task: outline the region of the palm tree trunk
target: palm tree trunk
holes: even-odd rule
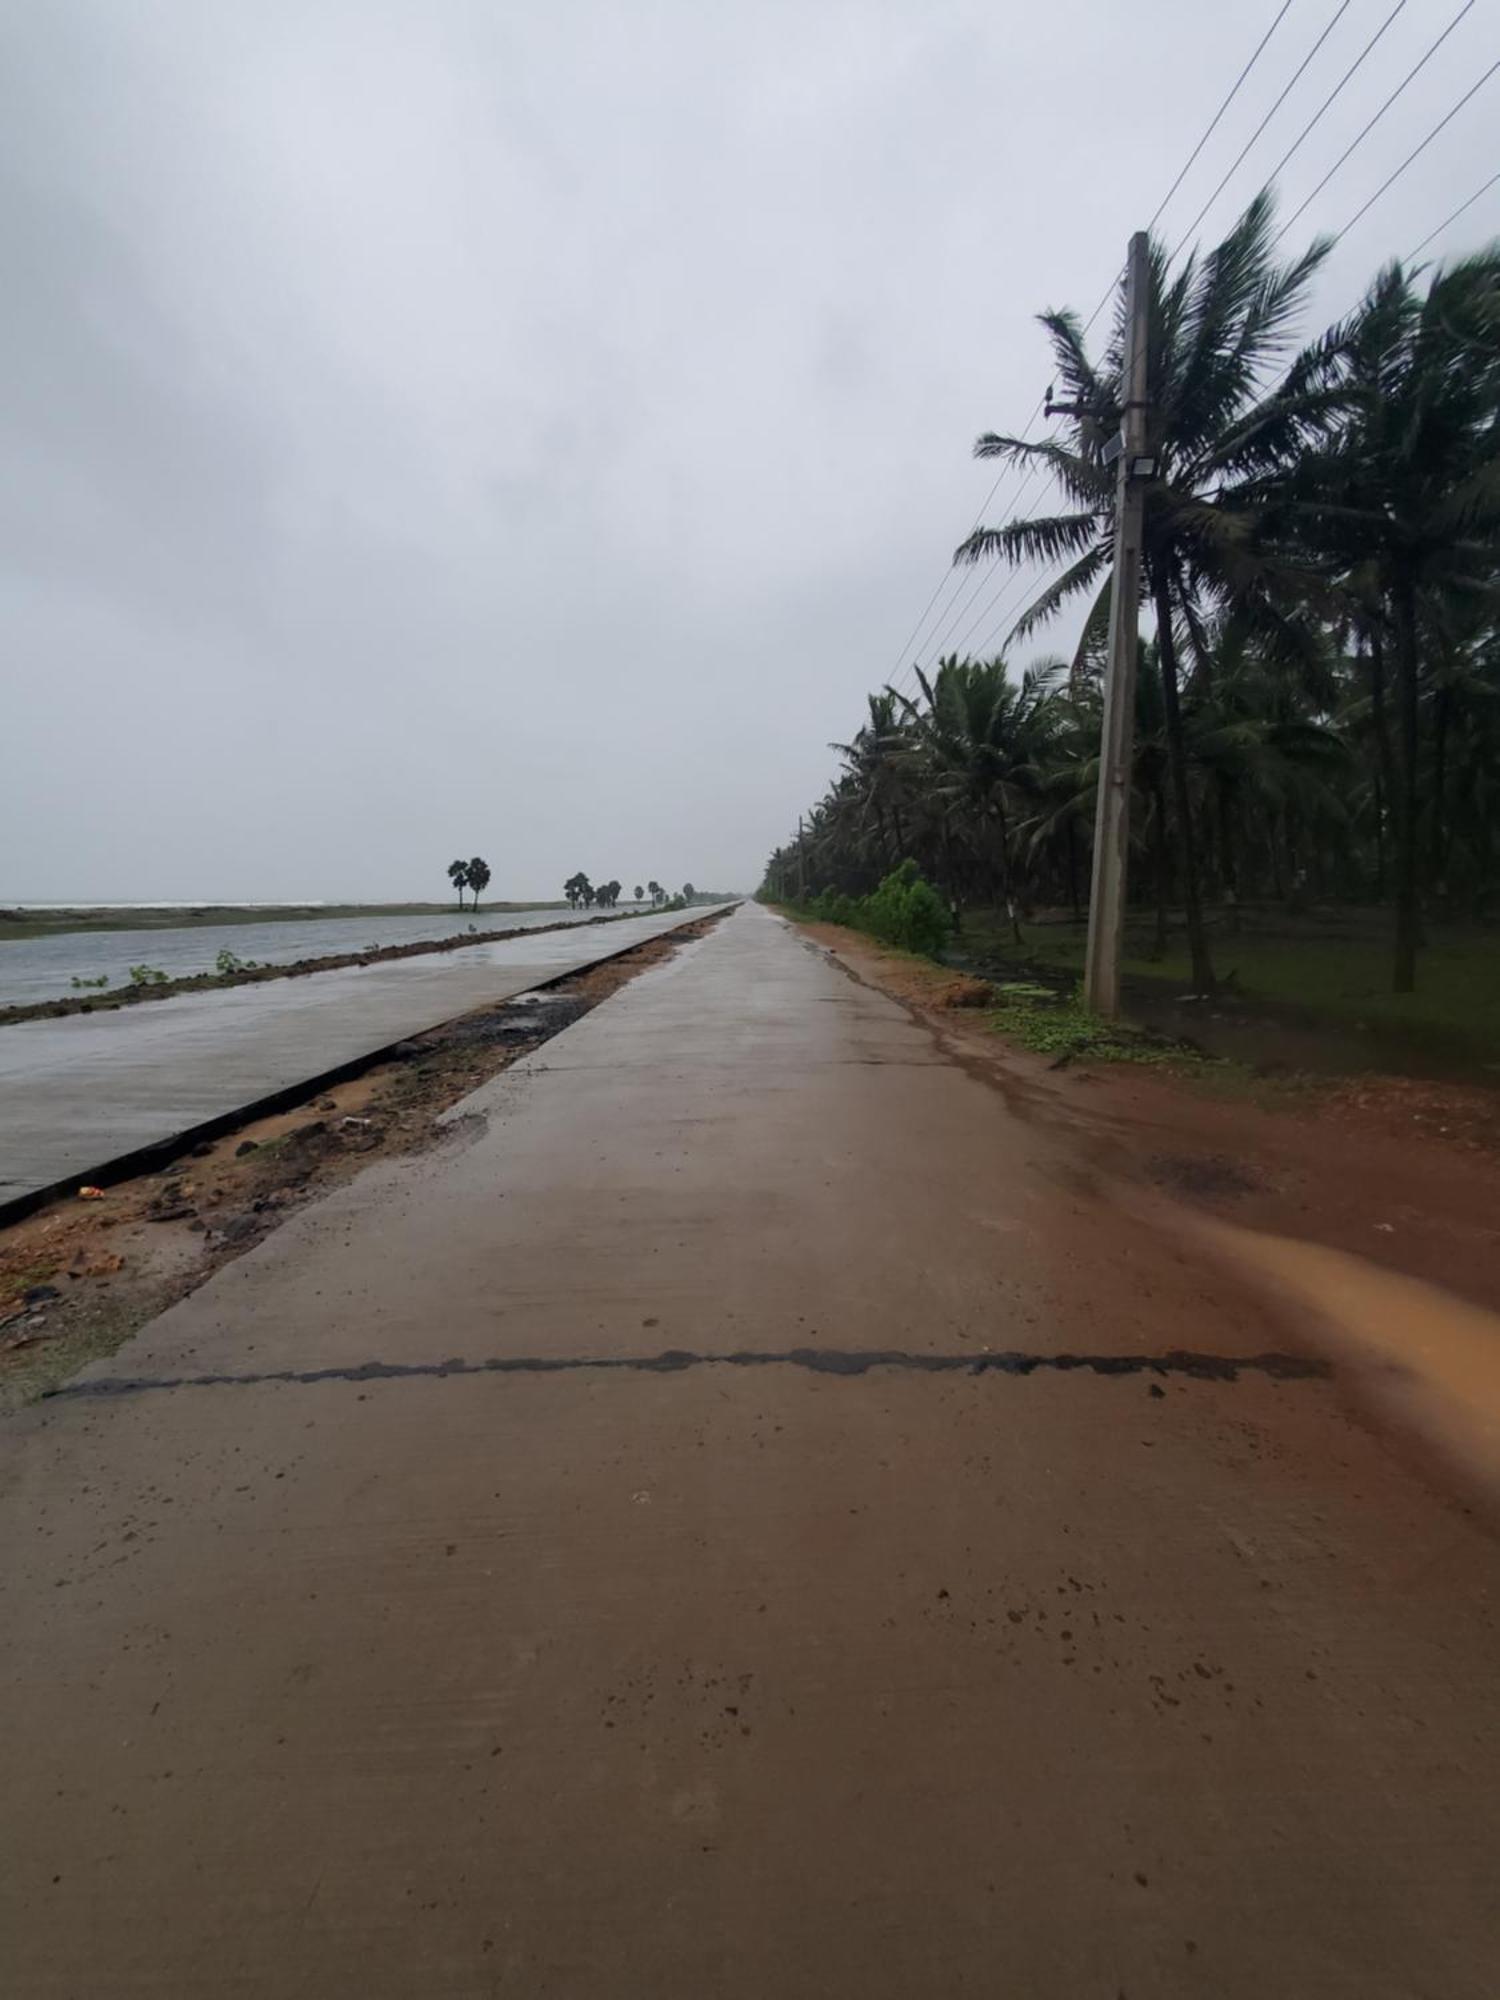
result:
[[[1071,813],[1065,822],[1066,864],[1069,895],[1073,921],[1078,922],[1081,917],[1081,907],[1076,832],[1075,823]]]
[[[1152,793],[1155,825],[1154,832],[1156,904],[1156,923],[1153,956],[1158,961],[1165,958],[1168,945],[1170,891],[1171,885],[1171,856],[1167,836],[1165,797],[1159,779],[1152,782]]]
[[[1446,854],[1445,808],[1447,739],[1453,691],[1448,687],[1440,687],[1435,694],[1434,710],[1431,829],[1429,868],[1429,883],[1432,889],[1441,892]]]
[[[1281,815],[1267,812],[1264,816],[1266,831],[1266,839],[1271,871],[1273,892],[1277,902],[1285,904],[1287,897],[1287,886],[1283,866],[1280,833]]]
[[[997,792],[994,796],[999,829],[999,849],[1000,863],[998,880],[1013,934],[1013,941],[1018,945],[1024,942],[1018,920],[1012,884],[1008,837],[1008,829],[1003,800]]]
[[[1164,578],[1153,582],[1165,715],[1168,758],[1181,858],[1184,902],[1193,987],[1198,995],[1210,995],[1216,986],[1204,928],[1190,793],[1187,754],[1181,712],[1171,594]]]
[[[1232,786],[1228,779],[1221,779],[1217,789],[1220,857],[1224,898],[1228,908],[1230,934],[1238,935],[1240,927],[1238,881],[1234,842]]]
[[[1389,721],[1386,698],[1386,680],[1383,641],[1378,631],[1372,631],[1369,637],[1369,664],[1372,726],[1377,755],[1376,800],[1377,824],[1377,896],[1383,901],[1385,894],[1385,852],[1384,829],[1386,813],[1391,811],[1396,789],[1394,780]]]
[[[1398,993],[1414,992],[1419,921],[1417,835],[1419,718],[1418,713],[1419,676],[1414,591],[1408,580],[1402,579],[1393,591],[1391,603],[1395,643],[1399,770],[1394,794],[1396,847],[1395,864],[1395,924],[1393,990]]]
[[[892,819],[894,828],[896,844],[896,866],[905,858],[906,844],[906,839],[899,806],[892,805]]]

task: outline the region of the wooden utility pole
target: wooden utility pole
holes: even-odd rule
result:
[[[799,902],[806,902],[806,863],[804,837],[804,817],[799,815],[797,844],[798,860],[798,892]]]
[[[1122,938],[1126,907],[1129,827],[1139,633],[1139,595],[1143,537],[1144,481],[1155,474],[1155,463],[1147,457],[1149,237],[1140,231],[1130,239],[1126,275],[1126,326],[1122,378],[1125,396],[1118,452],[1114,562],[1084,984],[1085,1005],[1106,1018],[1118,1013]]]

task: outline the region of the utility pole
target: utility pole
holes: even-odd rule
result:
[[[1129,827],[1139,633],[1139,592],[1143,540],[1144,482],[1155,475],[1155,462],[1147,456],[1149,237],[1138,231],[1130,240],[1126,273],[1126,325],[1122,373],[1125,396],[1118,447],[1114,564],[1084,983],[1084,1004],[1095,1013],[1112,1018],[1119,1008],[1121,947],[1126,905]]]
[[[806,863],[804,839],[804,816],[799,814],[797,843],[798,863],[798,900],[803,904],[806,900]]]

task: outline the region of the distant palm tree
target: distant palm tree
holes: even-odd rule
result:
[[[884,866],[891,869],[904,857],[907,838],[906,823],[913,809],[911,744],[900,717],[900,698],[891,689],[867,696],[868,718],[851,743],[834,743],[829,746],[841,753],[864,812],[872,820]]]
[[[449,864],[446,872],[458,894],[458,904],[462,911],[464,890],[469,886],[469,863],[456,859]]]
[[[634,900],[638,903],[645,899],[645,891],[642,885],[636,885],[634,892]]]
[[[474,909],[478,909],[480,896],[491,880],[491,869],[483,857],[475,856],[469,861],[467,869],[467,884],[474,896]]]
[[[1039,763],[1050,732],[1053,698],[1050,683],[1060,670],[1057,662],[1025,671],[1019,685],[1009,680],[1003,658],[982,662],[949,657],[941,660],[932,682],[917,674],[928,705],[920,723],[933,777],[933,789],[972,844],[981,876],[987,876],[998,904],[1006,910],[1016,942],[1021,940],[1015,878],[1015,834],[1024,808],[1040,790]]]

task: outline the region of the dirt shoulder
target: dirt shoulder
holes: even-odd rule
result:
[[[1015,1112],[1072,1139],[1093,1170],[1131,1187],[1183,1202],[1208,1218],[1333,1249],[1443,1288],[1488,1309],[1500,1310],[1500,1097],[1495,1092],[1371,1075],[1341,1080],[1302,1080],[1262,1087],[1229,1065],[1170,1059],[1120,1063],[1033,1053],[1004,1039],[1004,1010],[993,1008],[983,982],[883,948],[857,933],[827,924],[797,926],[856,977],[898,999],[924,1020],[950,1052],[1004,1093]]]
[[[66,1197],[0,1230],[0,1408],[13,1407],[51,1389],[89,1361],[111,1353],[145,1323],[263,1238],[291,1214],[379,1159],[419,1151],[439,1141],[441,1114],[497,1073],[541,1046],[637,975],[711,929],[723,914],[718,912],[538,991],[471,1012],[404,1043],[392,1058],[275,1116],[250,1121],[147,1174],[114,1184],[92,1199]]]

